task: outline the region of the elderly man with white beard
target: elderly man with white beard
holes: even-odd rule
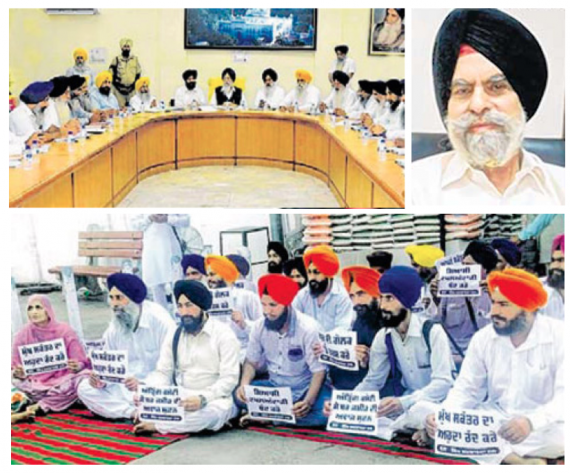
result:
[[[414,188],[412,199],[415,204],[432,205],[451,203],[457,204],[471,202],[474,197],[482,205],[563,205],[565,197],[564,169],[545,163],[537,156],[522,148],[526,122],[532,118],[540,105],[547,83],[547,65],[545,56],[536,38],[520,22],[503,12],[493,9],[459,9],[453,11],[445,20],[437,36],[433,56],[433,69],[436,97],[440,112],[446,124],[449,138],[455,150],[420,160],[413,164]]]

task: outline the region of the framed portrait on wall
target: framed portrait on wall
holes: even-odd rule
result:
[[[370,30],[369,55],[405,54],[405,9],[395,9],[389,8],[387,9],[371,9],[371,15]]]
[[[317,29],[317,9],[282,9],[242,8],[240,9],[185,9],[184,45],[186,49],[289,50],[316,51]]]

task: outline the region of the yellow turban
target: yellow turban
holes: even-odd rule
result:
[[[108,71],[102,71],[96,76],[95,80],[95,84],[97,88],[100,88],[103,83],[107,80],[112,81],[112,74]]]
[[[84,58],[85,62],[87,61],[89,56],[87,50],[83,48],[78,48],[74,50],[73,55],[74,60],[76,60],[78,56],[80,56]]]
[[[239,276],[239,272],[237,268],[233,262],[228,258],[224,256],[214,255],[208,255],[205,259],[205,267],[211,269],[215,274],[219,276],[225,281],[230,284],[232,284],[237,280]]]
[[[137,80],[135,85],[136,91],[140,91],[141,88],[146,85],[148,88],[150,85],[150,79],[147,77],[142,77]]]
[[[298,80],[302,79],[303,80],[307,83],[311,83],[313,79],[313,78],[312,74],[308,71],[306,70],[300,69],[295,72],[296,79]]]
[[[405,249],[406,253],[410,255],[415,263],[422,267],[429,268],[435,267],[436,261],[444,257],[444,252],[440,249],[434,246],[428,245],[412,245]]]
[[[127,38],[124,38],[120,40],[120,47],[121,49],[125,46],[127,45],[131,47],[132,49],[133,45],[133,41],[132,40]]]

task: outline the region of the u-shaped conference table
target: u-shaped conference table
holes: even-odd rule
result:
[[[183,112],[149,113],[134,115],[122,120],[116,118],[114,128],[101,135],[94,135],[73,145],[70,150],[67,143],[54,143],[48,152],[40,155],[40,160],[29,169],[11,168],[9,175],[10,207],[112,207],[120,203],[139,182],[152,175],[181,168],[211,165],[259,165],[295,171],[313,175],[326,183],[342,206],[348,208],[404,208],[404,172],[395,162],[396,156],[388,155],[385,161],[380,161],[374,142],[364,144],[356,131],[345,131],[342,126],[333,127],[322,117],[274,112],[229,111],[225,112]]]

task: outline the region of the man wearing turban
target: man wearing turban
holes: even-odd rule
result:
[[[45,111],[49,104],[49,96],[54,86],[52,82],[48,81],[46,82],[35,82],[27,86],[20,95],[20,104],[9,115],[9,131],[19,141],[29,146],[35,141],[40,145],[51,141],[56,137],[42,133],[43,129],[44,115]]]
[[[298,291],[298,285],[286,276],[278,274],[270,274],[262,277],[258,283],[259,294],[263,307],[263,318],[256,321],[252,329],[245,362],[240,383],[234,397],[237,407],[243,410],[246,406],[245,386],[287,387],[291,389],[296,425],[302,427],[324,427],[327,420],[322,413],[325,400],[331,396],[330,388],[325,384],[326,368],[313,353],[313,346],[319,341],[319,328],[313,319],[295,309],[292,303]],[[268,370],[269,380],[255,380],[256,375],[264,369]]]
[[[114,58],[109,67],[112,74],[112,80],[113,92],[116,97],[121,108],[126,107],[135,93],[135,87],[136,81],[142,76],[142,70],[137,56],[133,55],[131,51],[134,42],[130,39],[124,38],[120,40],[121,55]]]
[[[387,8],[384,20],[380,23],[376,25],[372,37],[373,47],[373,51],[380,52],[404,52],[405,48],[405,25],[403,22],[405,18],[405,9],[399,9]]]
[[[377,109],[376,115],[373,118],[374,123],[370,126],[370,131],[375,137],[386,133],[387,139],[394,139],[397,137],[404,137],[405,122],[404,117],[405,109],[405,105],[402,100],[403,89],[401,81],[397,79],[391,79],[386,82],[386,99],[385,106]]]
[[[444,257],[444,253],[440,248],[430,245],[409,245],[405,250],[410,257],[412,266],[418,273],[423,282],[421,296],[416,305],[411,310],[416,313],[423,313],[430,317],[436,316],[438,312],[438,308],[434,300],[433,292],[437,293],[437,287],[435,281],[437,274],[436,262],[440,259]]]
[[[373,113],[364,113],[361,118],[363,126],[370,129],[386,114],[390,105],[387,99],[387,91],[386,82],[382,81],[372,81],[370,85],[372,92],[372,99],[375,103]]]
[[[234,284],[235,287],[239,289],[244,289],[253,293],[253,294],[257,294],[257,285],[247,277],[249,276],[251,267],[249,261],[243,256],[239,254],[233,254],[227,256],[235,265],[237,267],[239,274],[238,280]]]
[[[564,456],[564,356],[565,346],[563,322],[549,317],[537,316],[537,311],[547,303],[547,294],[538,278],[523,270],[515,268],[508,268],[503,271],[492,272],[488,278],[489,289],[493,302],[491,316],[493,323],[474,334],[459,376],[441,407],[457,411],[464,409],[476,409],[499,418],[501,426],[497,433],[506,441],[501,454],[483,458],[480,463],[531,464],[546,464],[547,460]],[[436,435],[437,423],[433,414],[426,419],[428,433],[432,438]],[[432,413],[440,406],[434,406]]]
[[[145,382],[146,377],[155,370],[163,343],[167,338],[168,333],[174,331],[176,325],[167,311],[156,303],[146,300],[147,289],[143,281],[135,275],[124,273],[116,273],[108,277],[109,301],[114,317],[103,336],[105,350],[126,351],[128,359],[127,378],[124,384],[113,384],[102,382],[94,372],[90,378],[82,381],[78,388],[79,398],[89,410],[102,417],[110,419],[134,419],[136,410],[134,397],[140,384]]]
[[[303,289],[308,283],[308,279],[306,269],[302,257],[296,257],[285,262],[284,269],[284,274],[298,284],[299,289]]]
[[[298,85],[288,93],[280,106],[280,111],[287,112],[316,113],[320,100],[320,92],[318,88],[311,84],[313,77],[309,71],[300,69],[295,72],[295,77]]]
[[[66,70],[66,76],[72,76],[76,75],[86,78],[87,86],[90,87],[94,85],[95,76],[93,71],[87,64],[89,57],[87,50],[83,48],[76,48],[73,52],[74,65]]]
[[[273,68],[269,68],[264,70],[261,77],[264,84],[264,86],[259,89],[256,95],[255,102],[255,107],[260,110],[277,110],[285,98],[285,91],[278,83],[278,74]]]
[[[181,261],[183,276],[185,280],[192,280],[200,282],[204,281],[206,275],[205,264],[205,259],[203,256],[196,254],[191,254],[189,255],[184,255]]]
[[[305,251],[303,258],[308,277],[309,283],[306,287],[300,290],[293,303],[296,310],[312,317],[318,322],[322,331],[329,332],[335,329],[349,329],[353,311],[351,302],[347,292],[340,282],[334,279],[338,272],[340,267],[338,256],[328,245],[318,245]]]
[[[113,115],[123,107],[121,107],[117,98],[112,92],[111,86],[112,80],[112,74],[108,71],[102,71],[95,77],[95,86],[90,89],[90,101],[95,109],[107,111],[109,115]]]
[[[289,258],[289,254],[287,250],[284,245],[280,242],[276,241],[272,241],[268,243],[267,249],[268,267],[267,266],[268,273],[275,274],[281,274],[283,271],[284,265]]]
[[[381,274],[383,274],[392,267],[393,255],[392,253],[385,251],[380,250],[372,253],[366,256],[370,268],[376,271]]]
[[[353,113],[361,113],[363,109],[356,93],[352,88],[348,87],[350,76],[342,71],[336,71],[332,74],[333,84],[333,89],[329,95],[319,106],[321,112],[329,111],[340,117],[345,117]]]
[[[240,365],[239,357],[240,347],[234,334],[227,325],[209,317],[207,313],[212,304],[212,296],[209,290],[198,281],[185,280],[176,282],[174,290],[180,324],[175,332],[170,333],[162,347],[160,357],[155,370],[145,379],[148,386],[179,386],[181,394],[181,404],[184,408],[184,420],[179,423],[158,421],[154,422],[138,422],[134,429],[135,434],[151,433],[170,434],[197,433],[205,430],[218,431],[237,413],[232,400],[232,393],[239,381]]]
[[[337,45],[335,48],[335,52],[336,58],[333,62],[330,69],[329,74],[329,81],[334,87],[334,82],[333,75],[335,71],[341,71],[347,75],[350,81],[354,76],[356,72],[356,64],[354,59],[348,57],[349,50],[349,46],[345,45]]]
[[[174,106],[185,110],[196,109],[207,104],[206,96],[201,88],[197,85],[198,75],[198,71],[194,69],[188,69],[183,72],[182,77],[184,84],[175,91],[174,100]]]
[[[496,238],[491,241],[491,245],[495,250],[498,260],[496,268],[498,270],[502,270],[508,267],[516,267],[520,264],[522,256],[521,252],[517,245],[510,240],[503,238]]]
[[[135,88],[136,92],[134,96],[130,99],[130,105],[135,113],[143,112],[147,112],[152,109],[156,108],[158,105],[157,99],[150,92],[150,79],[147,77],[141,77],[136,81]]]
[[[433,72],[436,100],[454,150],[415,162],[413,168],[415,179],[413,201],[417,204],[425,205],[470,203],[475,198],[479,205],[564,205],[564,169],[543,162],[539,157],[523,148],[525,125],[537,111],[546,88],[548,75],[546,57],[538,41],[528,29],[512,16],[495,9],[455,9],[444,21],[436,38],[433,54]]]
[[[376,115],[379,104],[374,97],[373,94],[372,82],[368,80],[358,80],[359,88],[357,93],[360,104],[360,108],[355,110],[348,114],[349,118],[356,120],[362,121],[365,115],[371,117]]]
[[[88,92],[87,82],[85,77],[77,75],[69,76],[70,99],[68,103],[71,111],[71,116],[76,119],[84,126],[93,123],[99,123],[105,120],[105,113],[99,110],[93,110]]]
[[[546,306],[540,310],[540,313],[557,319],[564,320],[565,308],[565,255],[564,234],[560,234],[554,238],[552,245],[551,258],[546,279],[542,281],[548,296],[548,302]]]
[[[261,318],[263,313],[260,301],[256,293],[235,287],[235,283],[239,279],[240,275],[239,271],[235,263],[226,256],[214,255],[208,255],[205,259],[205,265],[207,276],[207,282],[209,289],[214,293],[214,299],[220,298],[229,295],[231,303],[232,314],[230,320],[220,317],[223,323],[227,323],[236,335],[241,346],[240,360],[243,362],[251,331],[255,321]]]
[[[51,79],[54,87],[50,95],[49,104],[44,113],[44,128],[53,132],[60,138],[67,138],[69,131],[73,135],[78,134],[81,130],[81,125],[78,119],[72,117],[70,105],[71,94],[70,89],[70,78],[66,76],[59,76]]]

